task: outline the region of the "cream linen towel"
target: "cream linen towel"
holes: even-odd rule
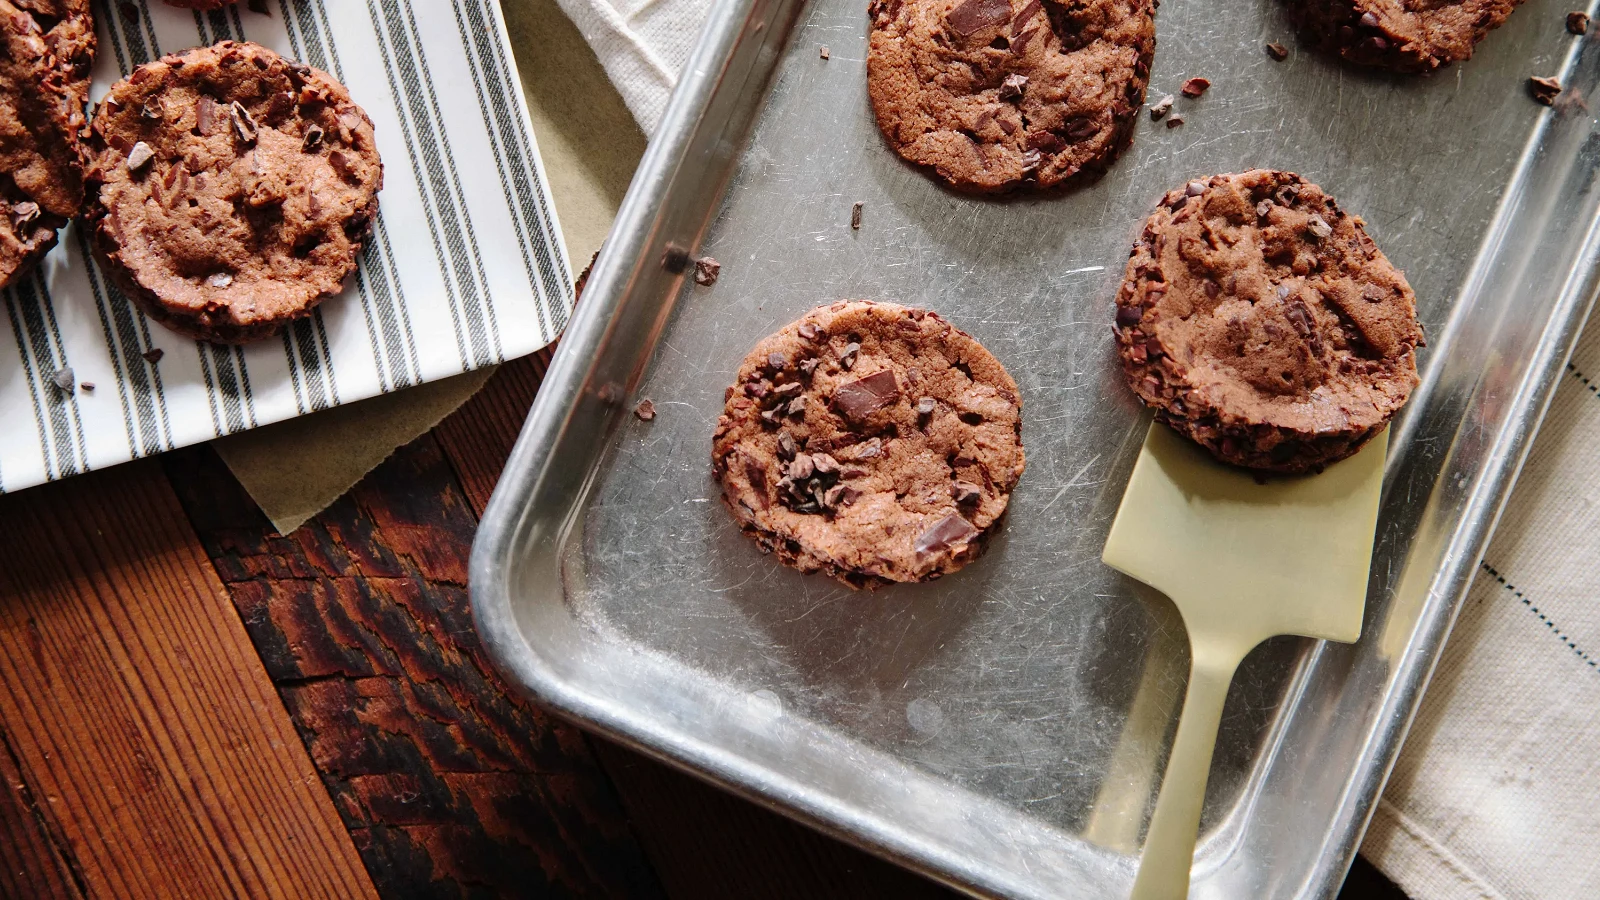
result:
[[[1415,899],[1508,898],[1593,900],[1600,897],[1600,602],[1600,458],[1600,379],[1600,339],[1599,329],[1585,337],[1570,366],[1480,570],[1363,845],[1362,853]],[[705,0],[558,0],[580,28],[646,133],[654,129],[710,4]]]
[[[1363,845],[1363,853],[1417,900],[1520,898],[1587,900],[1600,897],[1600,603],[1600,528],[1600,379],[1600,330],[1581,338],[1471,589]]]

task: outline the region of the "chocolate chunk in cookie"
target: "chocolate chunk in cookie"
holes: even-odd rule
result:
[[[86,0],[28,0],[18,3],[0,0],[0,287],[7,286],[31,269],[56,243],[57,232],[80,208],[84,194],[83,180],[87,156],[81,140],[89,73],[94,51],[93,25]]]
[[[1287,0],[1288,14],[1308,40],[1323,49],[1353,63],[1414,73],[1431,71],[1443,65],[1471,57],[1475,46],[1493,29],[1499,27],[1523,0],[1433,0],[1417,3],[1388,0]]]
[[[1003,514],[1024,467],[1018,389],[1002,365],[976,341],[934,313],[887,303],[843,301],[815,310],[758,343],[742,363],[713,437],[712,463],[726,503],[744,532],[787,564],[806,572],[822,571],[854,587],[932,580],[960,568],[979,555],[981,542]]]
[[[111,89],[92,123],[89,209],[86,218],[100,265],[147,314],[178,332],[204,340],[237,343],[264,338],[342,289],[376,216],[382,169],[370,120],[342,86],[324,72],[287,61],[269,49],[250,43],[225,42],[145,64]]]
[[[1134,391],[1161,419],[1231,464],[1283,473],[1314,471],[1351,455],[1384,427],[1418,382],[1415,354],[1423,339],[1411,287],[1368,236],[1360,219],[1347,214],[1320,188],[1291,173],[1257,170],[1193,181],[1167,194],[1136,241],[1116,303],[1115,336],[1124,371]]]
[[[880,129],[898,154],[913,163],[931,168],[952,187],[991,194],[1023,187],[1051,188],[1103,172],[1129,143],[1148,79],[1155,41],[1153,0],[872,0],[868,63],[868,90]]]

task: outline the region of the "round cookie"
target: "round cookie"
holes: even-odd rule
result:
[[[180,333],[207,341],[240,343],[266,337],[340,290],[371,230],[383,174],[370,120],[342,86],[320,70],[291,63],[263,46],[227,42],[147,63],[111,89],[90,127],[91,164],[87,220],[97,260],[123,291],[151,317]]]
[[[1366,234],[1362,221],[1343,212],[1332,197],[1294,173],[1257,170],[1193,181],[1167,194],[1135,243],[1116,302],[1115,336],[1124,371],[1133,390],[1162,420],[1231,464],[1280,473],[1313,472],[1353,454],[1388,422],[1418,383],[1414,350],[1424,342],[1411,287]]]
[[[94,52],[93,26],[84,0],[34,1],[21,6],[0,0],[0,205],[0,287],[8,286],[29,271],[56,243],[57,233],[78,211],[83,199],[86,151],[81,142],[88,71]],[[34,6],[40,15],[62,15],[47,32],[34,16]]]
[[[1103,172],[1128,144],[1144,97],[1155,41],[1153,0],[872,0],[867,74],[869,94],[881,132],[901,158],[932,169],[950,186],[968,192],[997,193],[1020,187],[1051,189]]]
[[[976,341],[934,313],[889,303],[842,301],[815,310],[759,342],[742,363],[713,436],[712,464],[726,503],[744,532],[787,564],[805,572],[822,571],[854,587],[933,580],[976,559],[985,536],[1001,517],[1024,467],[1018,390],[1005,368]]]
[[[1415,73],[1430,71],[1449,63],[1470,58],[1477,43],[1485,38],[1489,31],[1500,26],[1523,0],[1432,0],[1422,3],[1400,3],[1393,0],[1291,0],[1285,4],[1297,28],[1312,43],[1353,63]]]

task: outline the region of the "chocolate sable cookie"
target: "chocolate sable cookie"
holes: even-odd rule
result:
[[[1257,170],[1194,181],[1167,194],[1136,241],[1117,300],[1115,335],[1124,371],[1135,392],[1162,420],[1231,464],[1284,473],[1315,471],[1353,454],[1385,425],[1418,383],[1414,350],[1424,342],[1411,287],[1367,236],[1361,220],[1345,213],[1328,194],[1293,173]]]
[[[383,171],[369,119],[342,86],[324,72],[290,62],[258,44],[225,42],[145,64],[112,88],[92,123],[90,142],[93,153],[86,218],[101,266],[148,315],[176,331],[202,340],[239,343],[266,337],[337,291],[352,270],[376,214]]]
[[[746,534],[787,564],[806,572],[822,571],[854,587],[932,580],[960,568],[979,555],[981,540],[1003,514],[1024,467],[1018,389],[1001,364],[973,339],[934,313],[893,304],[845,300],[817,309],[758,343],[741,365],[713,437],[712,463],[725,501]]]
[[[868,90],[882,134],[904,160],[934,169],[949,185],[964,191],[994,193],[1023,187],[1050,188],[1103,172],[1128,144],[1144,95],[1155,44],[1153,0],[872,0],[868,62]]]
[[[1436,0],[1400,3],[1393,0],[1290,0],[1286,4],[1292,19],[1306,38],[1323,49],[1357,64],[1382,67],[1404,72],[1426,72],[1452,62],[1469,58],[1476,44],[1491,30],[1500,26],[1522,0]]]
[[[89,74],[96,42],[86,0],[28,0],[19,4],[0,0],[0,203],[0,288],[11,285],[55,245],[58,231],[81,207],[86,151],[81,142]]]

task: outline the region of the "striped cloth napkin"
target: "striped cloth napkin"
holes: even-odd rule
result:
[[[1519,898],[1590,900],[1600,896],[1600,681],[1600,541],[1600,465],[1591,448],[1600,445],[1600,334],[1586,335],[1573,359],[1484,561],[1363,844],[1362,853],[1416,900]],[[690,23],[703,22],[710,0],[557,0],[582,32],[646,133],[653,131],[697,34]]]

